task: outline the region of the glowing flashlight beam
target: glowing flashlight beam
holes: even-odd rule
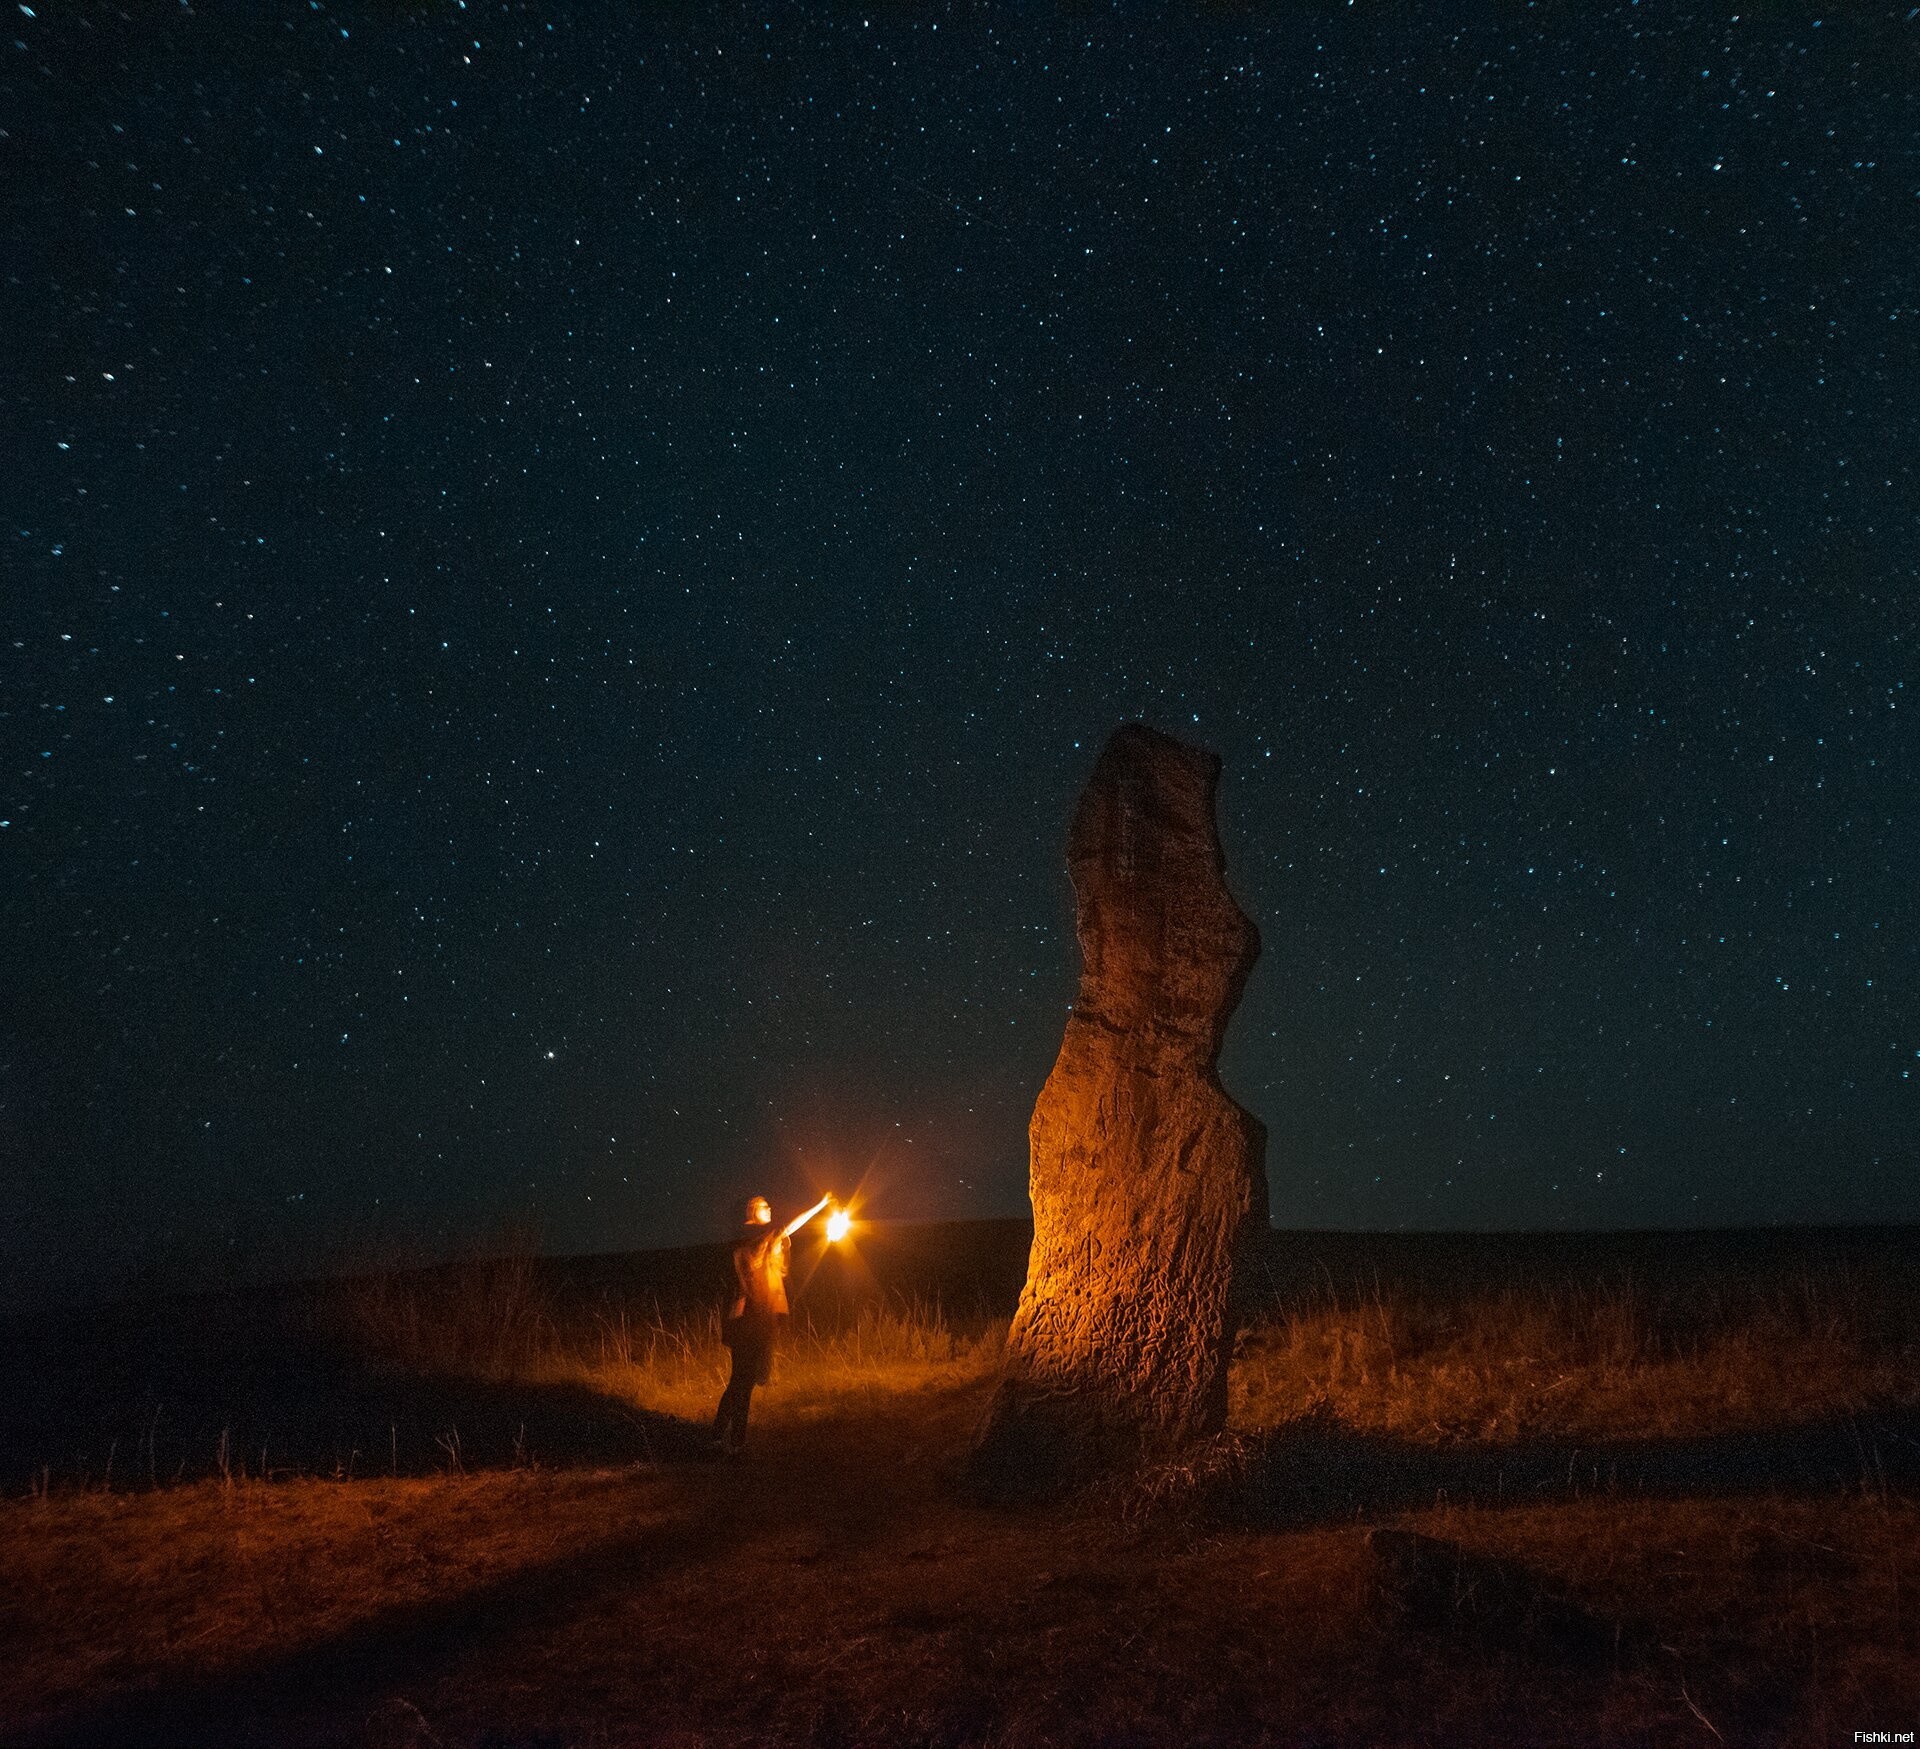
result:
[[[846,1237],[851,1225],[851,1216],[845,1209],[837,1209],[829,1216],[826,1227],[826,1234],[829,1242],[836,1242]]]

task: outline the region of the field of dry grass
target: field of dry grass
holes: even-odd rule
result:
[[[1633,1279],[1557,1281],[1460,1293],[1305,1292],[1250,1329],[1236,1358],[1234,1422],[1254,1429],[1279,1424],[1319,1402],[1352,1428],[1411,1440],[1511,1442],[1535,1435],[1610,1440],[1730,1433],[1846,1415],[1872,1406],[1920,1401],[1920,1309],[1902,1278],[1805,1265],[1758,1278],[1636,1285]]]
[[[359,1349],[419,1374],[463,1374],[502,1381],[583,1388],[619,1401],[692,1421],[709,1419],[726,1380],[730,1356],[722,1344],[719,1302],[664,1312],[658,1303],[620,1301],[558,1312],[544,1291],[533,1259],[520,1253],[480,1259],[452,1272],[423,1275],[387,1272],[342,1282],[311,1313],[321,1324],[347,1334]],[[843,1408],[864,1398],[944,1389],[976,1379],[996,1364],[1007,1321],[980,1316],[957,1322],[936,1301],[874,1298],[829,1323],[816,1323],[804,1305],[786,1335],[780,1359],[780,1394],[789,1415]]]
[[[1433,1268],[1321,1269],[1281,1251],[1272,1295],[1238,1345],[1229,1433],[1189,1461],[1046,1508],[986,1510],[957,1486],[957,1461],[990,1387],[1005,1321],[899,1297],[845,1301],[795,1332],[741,1463],[704,1461],[700,1433],[725,1373],[711,1308],[633,1294],[567,1295],[525,1257],[360,1278],[259,1315],[267,1334],[194,1411],[157,1409],[144,1451],[135,1435],[112,1482],[52,1451],[0,1507],[0,1741],[33,1743],[700,1744],[1823,1744],[1920,1726],[1920,1331],[1911,1259],[1890,1246],[1643,1267]],[[293,1350],[317,1359],[278,1383],[243,1372]],[[137,1429],[148,1399],[121,1392],[115,1412]],[[185,1419],[177,1463],[160,1427]]]

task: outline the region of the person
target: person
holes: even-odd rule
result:
[[[723,1337],[731,1353],[730,1375],[715,1415],[714,1430],[715,1444],[727,1455],[737,1454],[745,1444],[753,1388],[769,1383],[780,1330],[789,1310],[785,1286],[793,1234],[830,1205],[828,1196],[778,1230],[773,1229],[771,1207],[765,1197],[756,1195],[746,1203],[743,1229],[731,1252],[735,1289],[723,1326]]]

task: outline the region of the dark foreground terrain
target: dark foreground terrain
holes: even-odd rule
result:
[[[710,1253],[546,1263],[510,1258],[232,1301],[174,1301],[13,1326],[0,1368],[8,1412],[0,1433],[0,1740],[7,1743],[686,1744],[1820,1744],[1920,1726],[1920,1255],[1911,1233],[1612,1236],[1598,1239],[1279,1237],[1264,1299],[1235,1359],[1233,1428],[1190,1462],[1047,1507],[988,1509],[969,1503],[956,1476],[1020,1276],[1024,1236],[1013,1225],[871,1232],[819,1267],[744,1461],[711,1462],[699,1429],[719,1386]]]

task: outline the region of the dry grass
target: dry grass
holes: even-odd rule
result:
[[[1920,1403],[1920,1330],[1897,1275],[1806,1268],[1743,1281],[1542,1280],[1540,1286],[1299,1292],[1274,1302],[1244,1337],[1232,1374],[1232,1430],[1181,1466],[1044,1511],[988,1511],[966,1503],[953,1471],[988,1392],[1006,1326],[895,1299],[793,1334],[745,1464],[530,1465],[433,1477],[76,1490],[0,1505],[0,1739],[13,1740],[732,1746],[1234,1744],[1821,1744],[1920,1721],[1920,1509],[1865,1458],[1837,1481],[1645,1492],[1613,1481],[1499,1502],[1426,1485],[1509,1451],[1744,1440],[1756,1452],[1796,1428]],[[561,1293],[528,1258],[502,1257],[345,1283],[292,1314],[309,1336],[344,1337],[396,1376],[556,1387],[691,1422],[709,1415],[727,1364],[712,1313]],[[1166,1511],[1201,1496],[1245,1501],[1251,1476],[1318,1454],[1341,1475],[1387,1461],[1411,1487],[1357,1506],[1340,1494],[1288,1519]],[[1420,1533],[1524,1600],[1489,1616],[1461,1597],[1418,1600],[1386,1588],[1367,1534],[1374,1524]],[[1603,1652],[1571,1650],[1540,1626],[1557,1609],[1594,1628]]]
[[[710,1416],[731,1366],[717,1305],[667,1311],[656,1301],[560,1306],[542,1284],[537,1264],[526,1254],[508,1254],[432,1271],[388,1271],[342,1282],[313,1309],[321,1325],[344,1332],[364,1353],[410,1371],[533,1384],[577,1385],[656,1412],[698,1421]],[[939,1304],[921,1298],[862,1303],[850,1317],[823,1328],[802,1313],[785,1332],[777,1364],[777,1387],[789,1412],[820,1412],[881,1394],[947,1389],[982,1376],[999,1364],[1007,1319],[953,1320]]]
[[[1920,1305],[1901,1285],[1836,1267],[1803,1270],[1781,1279],[1650,1286],[1623,1279],[1445,1296],[1433,1292],[1309,1293],[1250,1328],[1242,1339],[1233,1378],[1233,1424],[1251,1430],[1272,1428],[1320,1403],[1353,1429],[1421,1441],[1508,1441],[1540,1436],[1610,1439],[1693,1437],[1816,1420],[1882,1406],[1920,1403]]]
[[[1920,1303],[1903,1284],[1837,1264],[1763,1279],[1646,1284],[1627,1277],[1475,1291],[1306,1289],[1268,1299],[1237,1342],[1231,1381],[1231,1425],[1256,1434],[1322,1408],[1352,1429],[1420,1442],[1511,1441],[1530,1437],[1669,1438],[1728,1433],[1920,1402]],[[697,1418],[708,1413],[728,1373],[717,1308],[665,1311],[658,1302],[558,1305],[531,1256],[510,1253],[431,1271],[388,1271],[339,1284],[316,1313],[369,1354],[411,1371],[583,1386],[662,1412]],[[952,1318],[934,1301],[893,1299],[862,1304],[848,1320],[821,1328],[799,1315],[781,1350],[780,1394],[820,1410],[863,1395],[953,1387],[996,1368],[1008,1321]]]

